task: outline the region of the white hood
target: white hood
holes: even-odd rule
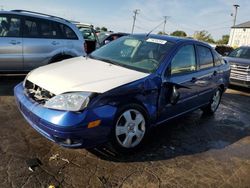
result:
[[[56,95],[67,92],[78,91],[86,91],[93,92],[102,93],[117,87],[148,76],[148,74],[107,63],[101,61],[88,58],[81,57],[77,57],[57,63],[52,64],[35,69],[26,79],[41,87],[47,90]]]

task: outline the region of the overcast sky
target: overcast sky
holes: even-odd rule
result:
[[[233,17],[229,15],[234,11],[232,4],[240,4],[237,20],[238,24],[250,20],[249,12],[250,12],[250,0],[109,0],[105,1],[101,0],[22,0],[1,0],[0,4],[5,10],[22,9],[42,12],[59,16],[70,19],[93,24],[95,26],[106,26],[109,30],[124,32],[131,32],[133,13],[133,9],[140,9],[140,11],[137,18],[135,30],[136,33],[144,33],[149,31],[163,21],[163,16],[169,16],[166,26],[167,33],[177,30],[184,30],[188,35],[192,35],[196,30],[208,30],[216,40],[224,34],[229,34],[233,21]],[[163,25],[154,31],[157,32],[163,29]]]

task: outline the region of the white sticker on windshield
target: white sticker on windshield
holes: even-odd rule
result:
[[[165,40],[157,39],[151,38],[149,38],[145,41],[159,44],[165,44],[168,42]]]

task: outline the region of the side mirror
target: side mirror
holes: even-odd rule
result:
[[[104,44],[108,44],[110,41],[111,40],[106,40],[105,39]]]
[[[170,99],[170,103],[173,105],[177,104],[178,101],[180,97],[180,92],[179,94],[178,90],[175,85],[173,85],[171,94]]]
[[[228,56],[229,54],[229,52],[224,52],[223,56]]]

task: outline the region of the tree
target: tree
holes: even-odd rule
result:
[[[210,43],[215,43],[215,42],[212,37],[210,33],[208,31],[204,30],[200,31],[197,31],[194,33],[193,38],[197,39],[198,40]]]
[[[162,31],[159,31],[158,34],[161,35],[166,35],[168,34]]]
[[[177,30],[173,32],[169,35],[180,37],[186,37],[187,35],[184,31],[178,30]]]
[[[101,31],[105,31],[105,32],[109,30],[105,27],[103,27],[102,26]]]
[[[221,39],[217,41],[217,44],[228,44],[229,39],[229,35],[223,35]]]
[[[96,32],[97,31],[100,31],[101,30],[100,27],[95,27]]]

